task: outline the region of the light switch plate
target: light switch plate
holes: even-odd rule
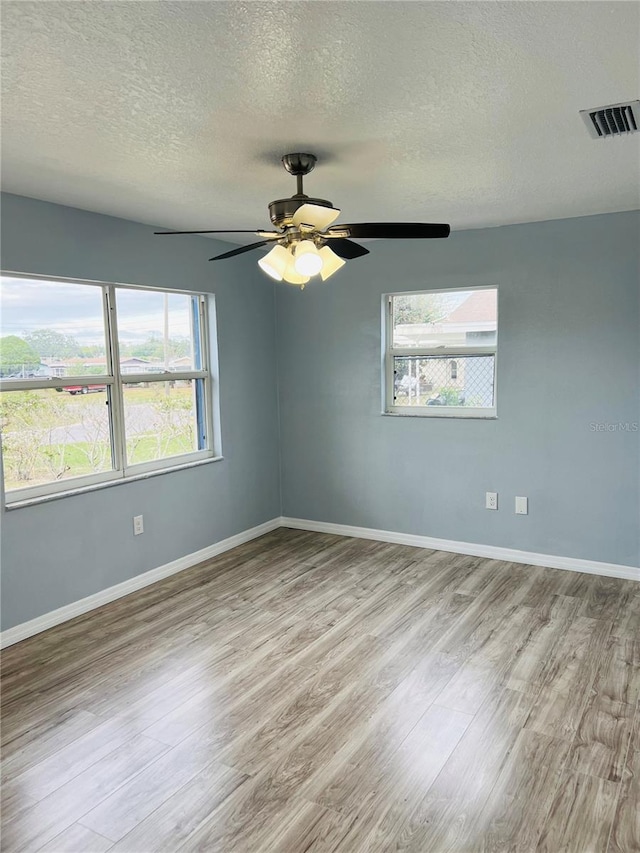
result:
[[[528,515],[528,498],[524,496],[515,496],[515,514]]]

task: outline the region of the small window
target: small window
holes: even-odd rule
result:
[[[208,299],[206,295],[2,274],[0,333],[0,415],[5,495],[8,503],[169,468],[213,456],[211,379],[209,367],[207,317]]]
[[[495,368],[497,345],[497,287],[387,295],[385,365],[386,412],[431,416],[480,417],[494,417],[496,413],[495,396]]]

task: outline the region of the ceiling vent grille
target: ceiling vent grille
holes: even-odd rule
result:
[[[640,99],[635,101],[610,105],[592,109],[579,111],[593,139],[625,135],[638,131],[640,124]]]

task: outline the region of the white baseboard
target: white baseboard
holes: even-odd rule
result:
[[[0,648],[6,647],[113,601],[211,558],[274,530],[281,526],[279,517],[271,520],[180,558],[89,596],[4,631],[0,635]]]
[[[283,527],[375,540],[418,547],[530,565],[541,566],[636,581],[640,582],[640,568],[630,566],[522,551],[503,547],[470,543],[396,532],[302,519],[282,517],[280,521]]]
[[[291,528],[387,542],[530,565],[534,565],[631,580],[640,582],[640,568],[615,564],[529,552],[495,546],[476,544],[403,533],[288,517],[278,517],[178,559],[9,629],[0,634],[0,648],[4,648],[106,604],[172,575],[189,568],[281,527]]]

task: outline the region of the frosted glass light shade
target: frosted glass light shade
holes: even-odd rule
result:
[[[284,273],[291,259],[290,253],[281,245],[276,245],[269,253],[258,261],[258,264],[264,272],[277,281],[281,281],[284,277]]]
[[[299,273],[296,269],[293,255],[288,251],[288,261],[282,277],[288,284],[305,285],[309,280],[309,276]]]
[[[320,274],[323,281],[326,280],[343,266],[345,265],[345,261],[341,258],[328,246],[324,246],[319,250],[319,254],[323,261],[323,265]]]
[[[323,260],[314,243],[310,240],[303,240],[297,246],[295,250],[295,269],[300,275],[311,276],[318,274],[321,270],[323,265]]]

